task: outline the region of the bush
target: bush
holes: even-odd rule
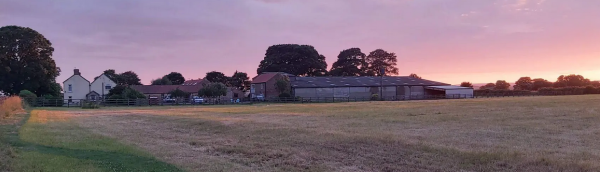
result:
[[[20,97],[24,100],[23,102],[27,103],[27,105],[31,106],[35,106],[36,104],[37,95],[27,90],[21,90],[19,94],[19,98]]]
[[[371,96],[371,100],[380,100],[379,95],[378,94],[374,94]]]
[[[12,115],[16,112],[23,109],[23,103],[21,98],[16,96],[14,97],[10,97],[2,101],[0,101],[0,116],[3,118],[8,117]]]
[[[199,90],[198,95],[198,96],[203,97],[213,98],[222,96],[226,96],[228,89],[224,84],[220,83],[210,83],[205,85]]]
[[[87,101],[82,104],[82,109],[99,109],[100,107],[97,103],[89,101]]]

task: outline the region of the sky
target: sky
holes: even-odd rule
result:
[[[357,47],[367,54],[377,48],[396,53],[400,75],[404,76],[415,73],[426,79],[455,84],[465,81],[476,83],[494,82],[498,80],[515,81],[520,77],[544,78],[554,82],[559,75],[580,74],[593,80],[600,80],[600,11],[600,1],[590,0],[56,0],[0,0],[0,26],[13,25],[29,27],[39,32],[52,42],[55,49],[53,57],[62,71],[57,81],[62,82],[73,74],[73,69],[79,68],[85,78],[92,79],[107,69],[114,69],[118,72],[135,71],[145,84],[173,71],[182,73],[186,79],[203,78],[208,71],[219,71],[231,76],[236,70],[253,76],[268,47],[277,44],[305,44],[312,45],[325,56],[330,68],[341,50]]]

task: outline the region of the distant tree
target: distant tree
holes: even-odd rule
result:
[[[516,81],[514,86],[514,90],[533,90],[533,80],[529,77],[522,77]]]
[[[564,75],[559,76],[557,80],[554,84],[554,87],[582,87],[591,84],[591,81],[580,75],[571,74],[571,75],[564,76]]]
[[[227,92],[227,86],[221,83],[208,83],[210,84],[206,84],[199,90],[198,95],[201,97],[206,97],[213,98],[222,96],[226,96]]]
[[[463,82],[459,85],[462,87],[468,87],[473,88],[473,87],[472,83],[468,82]]]
[[[590,84],[591,86],[596,87],[600,87],[600,81],[591,81]]]
[[[38,95],[54,94],[52,84],[56,83],[55,79],[60,73],[60,68],[57,67],[55,62],[52,58],[54,49],[51,42],[38,32],[30,28],[17,26],[5,26],[0,28],[0,92],[10,95],[16,95],[22,90],[29,90]]]
[[[220,83],[222,83],[226,85],[226,86],[229,85],[229,77],[228,77],[224,74],[222,72],[212,71],[213,72],[208,72],[205,77],[205,79],[211,82]]]
[[[366,75],[366,72],[368,65],[366,61],[366,54],[362,53],[360,48],[351,48],[346,50],[341,51],[336,62],[334,62],[331,69],[328,74],[332,76],[362,76]]]
[[[510,84],[504,80],[498,80],[495,85],[496,85],[495,90],[508,90],[510,88]]]
[[[367,74],[370,75],[375,75],[380,76],[382,75],[381,70],[381,69],[385,69],[385,75],[388,76],[393,75],[397,75],[398,73],[398,69],[396,66],[397,60],[397,56],[393,53],[380,49],[377,49],[369,54],[366,59],[366,61],[369,65],[367,69]]]
[[[102,73],[105,75],[110,79],[116,83],[119,84],[119,76],[114,69],[109,69],[107,70],[106,70]],[[95,80],[100,76],[98,76],[93,79]]]
[[[170,79],[169,80],[168,76],[165,76],[161,78],[158,78],[154,80],[151,81],[151,85],[174,85]],[[178,85],[180,85],[179,83]]]
[[[187,93],[178,88],[176,88],[176,89],[169,92],[170,96],[174,98],[184,98],[189,97],[190,94]]]
[[[264,72],[283,72],[299,76],[321,76],[327,74],[327,64],[324,56],[319,54],[317,50],[312,46],[308,45],[286,44],[272,45],[266,50],[265,58],[261,61],[257,71],[258,75]]]
[[[485,85],[480,87],[479,89],[482,90],[494,90],[496,88],[496,84],[492,83],[489,83]]]
[[[249,90],[251,83],[251,82],[249,79],[249,78],[245,72],[240,72],[236,71],[232,76],[230,79],[230,85],[235,88],[244,91]]]
[[[125,89],[129,88],[128,87],[123,85],[118,85],[116,86],[111,89],[107,95],[107,97],[110,97],[116,95],[121,95]]]
[[[289,94],[290,90],[290,81],[288,77],[286,76],[285,76],[282,78],[277,80],[274,86],[275,86],[276,90],[278,91],[280,95],[285,93]]]
[[[176,72],[172,72],[165,76],[169,79],[172,84],[170,85],[180,85],[184,83],[185,81],[185,79],[181,73]]]
[[[123,90],[123,94],[122,92],[121,97],[128,99],[143,99],[147,97],[142,93],[134,89],[130,88],[126,88]]]
[[[121,84],[126,85],[142,85],[140,81],[141,81],[136,73],[132,71],[126,71],[128,72],[121,73],[119,76]]]
[[[117,85],[111,89],[107,95],[108,98],[111,99],[131,99],[146,98],[146,96],[142,93],[136,90],[124,85]]]
[[[541,88],[552,87],[553,85],[553,83],[541,78],[537,78],[532,80],[532,90],[536,90],[536,91],[540,89]]]
[[[422,77],[421,77],[416,74],[412,73],[408,76],[412,78],[422,79]]]

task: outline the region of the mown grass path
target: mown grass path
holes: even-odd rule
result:
[[[83,129],[76,124],[62,117],[60,112],[33,110],[30,115],[24,116],[22,121],[16,124],[4,124],[0,125],[2,147],[4,154],[11,158],[4,159],[1,171],[104,171],[183,171],[175,166],[158,160],[146,153],[132,146],[126,145],[110,138],[92,133]]]

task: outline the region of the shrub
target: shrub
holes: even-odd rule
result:
[[[224,84],[220,83],[210,83],[205,85],[199,90],[198,95],[198,96],[203,97],[213,98],[222,96],[226,96],[228,89]]]
[[[380,100],[379,97],[379,95],[378,94],[374,94],[371,96],[371,100]]]
[[[89,101],[89,102],[87,101],[83,103],[81,107],[83,108],[81,109],[99,109],[100,107],[97,103]]]
[[[36,103],[37,95],[27,90],[21,90],[19,94],[19,98],[20,97],[24,100],[23,102],[27,103],[27,105],[33,106],[37,105],[34,103]]]

